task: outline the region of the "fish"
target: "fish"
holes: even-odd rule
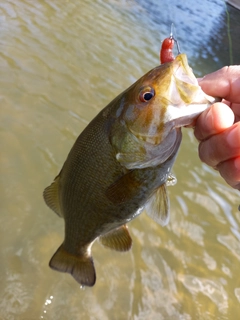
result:
[[[165,63],[152,69],[119,95],[103,109],[99,113],[86,127],[80,134],[69,153],[63,167],[50,186],[45,189],[43,195],[45,202],[56,214],[64,219],[65,225],[65,233],[64,240],[50,260],[49,265],[52,269],[71,274],[78,283],[83,286],[93,286],[96,281],[96,273],[91,251],[94,241],[98,239],[103,246],[122,252],[130,250],[132,246],[132,240],[128,228],[127,223],[138,216],[145,209],[148,215],[161,225],[166,225],[169,220],[169,201],[167,193],[168,180],[172,180],[171,172],[182,138],[181,127],[191,125],[196,117],[214,102],[215,98],[206,95],[201,89],[188,63],[186,54],[180,53],[173,61]]]

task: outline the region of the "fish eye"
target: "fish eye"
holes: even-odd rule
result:
[[[148,102],[149,101],[154,97],[155,93],[154,89],[150,87],[146,87],[148,88],[145,88],[141,91],[139,96],[140,100],[140,101],[144,102]]]

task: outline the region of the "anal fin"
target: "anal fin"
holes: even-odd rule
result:
[[[128,226],[124,225],[111,231],[99,237],[99,242],[100,240],[101,244],[109,248],[113,249],[117,251],[127,251],[131,249],[132,244],[132,240],[130,235],[128,231]]]
[[[67,252],[63,247],[63,245],[61,245],[49,262],[49,266],[53,269],[61,272],[65,272],[71,274],[75,280],[79,283],[84,286],[94,286],[96,279],[96,275],[93,260],[91,256],[86,252],[86,254],[81,256],[74,255]]]

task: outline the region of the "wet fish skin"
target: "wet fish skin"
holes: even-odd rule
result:
[[[176,157],[181,141],[181,126],[190,124],[197,115],[213,102],[212,98],[205,96],[198,85],[197,81],[188,66],[186,56],[181,54],[172,62],[156,67],[118,96],[97,115],[83,131],[77,139],[70,152],[59,174],[51,185],[44,190],[44,198],[47,205],[65,220],[65,239],[50,261],[50,267],[59,271],[70,273],[81,285],[94,286],[96,279],[95,269],[91,253],[91,246],[97,238],[107,247],[120,251],[126,251],[131,248],[132,242],[126,224],[142,212],[145,206],[149,214],[159,223],[166,224],[169,218],[169,204],[166,189],[166,182]],[[149,101],[142,101],[143,93],[151,91],[155,94]]]

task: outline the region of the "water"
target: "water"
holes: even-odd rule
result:
[[[216,172],[200,162],[197,155],[197,144],[191,130],[185,128],[183,142],[174,170],[179,183],[169,188],[171,201],[171,219],[169,225],[163,228],[159,226],[144,213],[128,225],[135,245],[129,253],[119,253],[103,248],[96,242],[92,248],[97,274],[97,282],[94,288],[82,288],[68,275],[52,271],[48,266],[49,259],[63,240],[63,221],[47,208],[42,199],[42,191],[58,173],[75,139],[91,119],[113,98],[148,70],[159,64],[159,44],[169,33],[172,20],[175,25],[177,37],[196,75],[201,76],[231,63],[240,64],[239,30],[240,12],[228,6],[229,20],[227,24],[226,6],[222,0],[197,2],[161,1],[124,0],[92,1],[31,1],[9,0],[0,2],[0,80],[1,120],[0,127],[1,151],[0,166],[1,170],[0,257],[0,320],[69,319],[235,319],[240,310],[240,282],[239,275],[240,253],[240,230],[239,193],[226,185]]]

